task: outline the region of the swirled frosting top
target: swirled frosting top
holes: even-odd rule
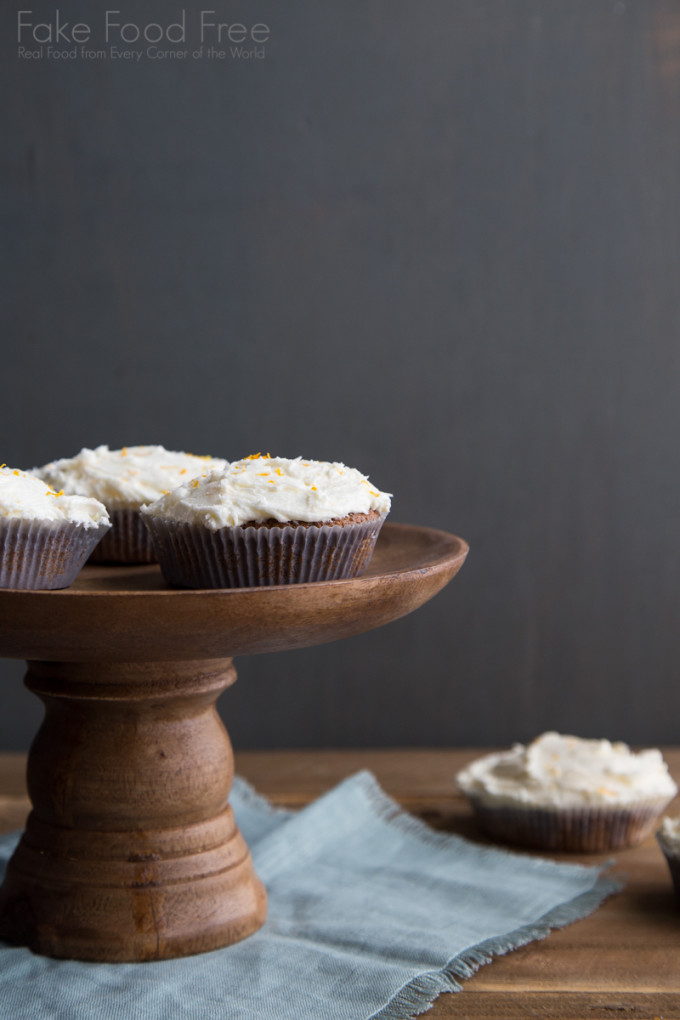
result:
[[[355,513],[368,513],[374,510],[386,515],[390,507],[390,494],[380,491],[360,472],[341,463],[272,457],[257,454],[230,464],[225,470],[208,473],[174,490],[143,509],[144,513],[176,521],[200,524],[214,530],[224,527],[273,520],[279,522],[325,522]]]
[[[224,469],[228,463],[223,459],[169,451],[158,445],[124,447],[119,450],[110,450],[105,444],[93,449],[86,448],[74,457],[56,460],[34,470],[35,475],[57,488],[63,488],[65,492],[92,496],[104,503],[109,510],[136,509],[210,469]]]
[[[78,495],[66,495],[61,491],[57,491],[34,475],[17,469],[12,469],[3,465],[0,469],[0,519],[15,519],[45,521],[66,522],[82,525],[86,529],[109,523],[106,507],[96,499]]]
[[[635,753],[624,743],[612,743],[608,740],[585,739],[548,732],[540,736],[527,746],[516,744],[510,751],[488,755],[472,763],[457,776],[458,785],[463,792],[489,806],[497,806],[517,804],[544,807],[620,806],[649,798],[672,798],[678,790],[658,749],[650,749]]]

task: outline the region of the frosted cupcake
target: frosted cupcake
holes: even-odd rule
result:
[[[133,446],[114,451],[103,445],[93,449],[84,449],[74,457],[57,460],[33,471],[36,475],[51,485],[66,492],[94,497],[105,505],[111,517],[112,529],[95,551],[91,561],[133,563],[153,562],[155,558],[149,535],[140,518],[140,507],[208,470],[227,467],[226,460],[166,450],[163,446]]]
[[[98,500],[81,496],[69,496],[52,488],[31,474],[4,466],[0,467],[0,588],[31,589],[55,589],[69,587],[96,545],[111,528],[106,509]]]
[[[166,495],[141,510],[164,575],[170,583],[193,588],[244,587],[294,583],[355,577],[368,566],[379,531],[390,507],[390,494],[378,490],[364,474],[341,463],[279,458],[257,454],[198,478]]]
[[[457,776],[458,786],[470,801],[480,825],[493,838],[544,850],[593,852],[619,849],[639,842],[652,832],[660,814],[678,791],[659,750],[653,749],[633,753],[626,744],[600,740],[589,740],[548,732],[526,746],[518,744],[506,752],[488,755],[472,763]]]
[[[662,821],[660,828],[656,835],[657,840],[668,864],[678,906],[680,909],[680,817],[674,818],[665,817]]]

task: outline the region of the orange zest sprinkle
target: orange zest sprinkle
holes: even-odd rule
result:
[[[187,469],[185,468],[183,469],[181,469],[179,473],[182,475],[187,473]]]
[[[0,471],[3,467],[4,468],[7,466],[6,463],[4,463],[0,465]]]
[[[271,453],[268,452],[266,455],[267,460],[268,459],[272,459],[271,457]]]
[[[127,456],[128,450],[126,446],[124,446],[121,450],[121,456],[123,456],[123,457]]]
[[[311,486],[311,490],[313,491],[317,491],[317,487],[315,486]]]
[[[258,475],[256,476],[265,477],[269,475],[269,472],[261,472],[256,474]]]
[[[20,470],[14,468],[13,473],[16,476],[20,476],[21,473]]]
[[[275,480],[271,479],[269,479],[268,482],[268,484],[276,484]]]
[[[48,491],[47,495],[52,495],[56,497],[60,497],[60,496],[64,495],[64,490],[62,489],[58,491],[54,491],[52,490]]]
[[[258,459],[262,456],[260,452],[253,454],[242,459],[246,460],[254,460]]]
[[[198,487],[200,480],[197,478],[191,482],[192,487]]]
[[[283,476],[283,472],[280,468],[276,468],[276,474],[279,476]]]
[[[377,497],[380,494],[376,491],[374,491],[369,489],[369,493],[373,496]]]

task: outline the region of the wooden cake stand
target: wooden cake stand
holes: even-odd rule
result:
[[[51,956],[100,961],[140,961],[189,955],[228,945],[256,931],[266,919],[266,896],[227,802],[234,772],[230,741],[215,708],[216,698],[236,677],[231,656],[311,646],[366,631],[406,615],[436,594],[459,570],[468,551],[465,541],[441,531],[386,523],[367,573],[356,579],[263,588],[200,590],[171,589],[156,566],[86,566],[71,588],[55,591],[0,590],[0,656],[29,659],[26,684],[45,704],[45,717],[29,753],[27,773],[32,810],[0,891],[0,937]]]

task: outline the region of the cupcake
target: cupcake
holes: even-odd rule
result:
[[[660,828],[656,834],[657,841],[666,859],[669,868],[678,907],[680,908],[680,817],[672,818],[667,817],[662,820]]]
[[[390,495],[378,490],[362,473],[341,463],[279,458],[257,454],[229,465],[225,470],[211,472],[161,497],[141,510],[165,578],[172,584],[194,588],[241,587],[287,584],[354,577],[368,566],[380,528],[390,508]]]
[[[112,529],[97,547],[90,560],[97,562],[143,563],[155,561],[150,537],[140,518],[140,507],[209,469],[226,468],[227,462],[222,459],[169,451],[160,446],[133,446],[114,451],[103,445],[93,449],[84,449],[74,457],[57,460],[34,470],[34,474],[56,488],[68,493],[94,497],[105,505],[111,517]]]
[[[527,746],[517,744],[509,751],[488,755],[473,762],[457,776],[458,786],[470,801],[480,826],[493,838],[537,849],[560,851],[595,852],[620,849],[640,842],[653,830],[659,816],[678,790],[660,753],[656,748],[635,753],[625,744],[601,740],[588,740],[549,732],[540,736]]]
[[[0,467],[0,588],[29,589],[55,589],[69,587],[97,544],[110,529],[110,523],[105,506],[95,499],[81,496],[70,496],[55,490],[32,474],[4,466]]]

